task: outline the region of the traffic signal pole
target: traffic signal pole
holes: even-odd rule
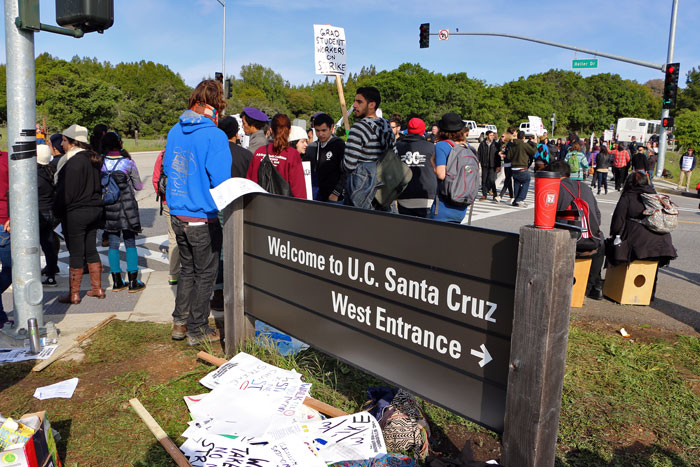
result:
[[[656,172],[656,176],[661,177],[665,166],[665,157],[667,149],[667,133],[666,129],[663,125],[665,118],[669,117],[671,109],[663,108],[661,115],[661,129],[659,137],[659,149]],[[673,62],[675,43],[676,25],[678,6],[678,0],[674,0],[673,2],[667,57],[666,64]]]
[[[16,20],[19,16],[18,0],[5,0],[6,83],[7,95],[9,174],[9,204],[11,241],[12,279],[15,325],[11,328],[5,326],[0,333],[0,342],[20,347],[28,336],[28,319],[35,317],[40,328],[44,326],[42,306],[43,291],[41,282],[38,216],[38,205],[35,125],[36,121],[36,105],[34,32],[17,28]]]

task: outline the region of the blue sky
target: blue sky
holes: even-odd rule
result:
[[[243,64],[256,63],[272,68],[293,84],[309,83],[315,78],[313,60],[313,23],[345,27],[349,70],[356,73],[364,65],[374,64],[378,70],[391,69],[404,62],[418,63],[429,70],[445,73],[462,72],[491,84],[498,84],[553,68],[571,69],[571,59],[592,57],[565,50],[507,38],[453,36],[447,41],[439,41],[432,35],[429,49],[418,48],[419,23],[430,22],[433,33],[442,27],[465,32],[504,32],[574,45],[659,63],[666,59],[672,0],[589,0],[585,1],[543,0],[537,2],[453,0],[429,2],[409,0],[394,1],[358,0],[347,2],[288,0],[227,0],[226,73],[236,75]],[[146,60],[167,64],[191,85],[221,69],[222,25],[222,6],[215,0],[115,0],[115,25],[103,34],[91,33],[80,40],[43,32],[36,34],[36,55],[45,52],[66,60],[75,55],[93,57],[113,63]],[[681,63],[681,82],[690,68],[700,66],[700,35],[696,29],[700,20],[700,1],[680,0],[674,59]],[[660,71],[601,58],[598,69],[581,73],[585,75],[608,72],[641,82],[664,77]],[[40,0],[42,23],[55,24],[54,0]],[[0,52],[0,61],[5,62],[4,46]]]

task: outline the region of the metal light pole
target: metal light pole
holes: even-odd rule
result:
[[[667,147],[667,134],[666,129],[663,125],[664,118],[668,117],[670,113],[669,109],[662,109],[661,120],[661,131],[659,137],[659,150],[657,162],[656,176],[660,177],[662,176],[665,164],[665,158]],[[673,62],[675,43],[676,24],[678,7],[678,0],[674,0],[673,2],[667,57],[666,64]]]
[[[9,199],[10,203],[12,275],[15,326],[1,334],[0,338],[23,339],[27,337],[27,319],[36,318],[40,327],[44,325],[42,307],[43,292],[41,283],[38,217],[38,205],[36,155],[36,137],[35,133],[36,113],[35,64],[34,33],[17,28],[15,21],[19,14],[18,0],[5,0],[6,82],[7,98],[9,170]]]
[[[226,33],[226,7],[225,0],[217,0],[223,7],[223,27],[222,50],[222,74],[225,83],[226,81],[225,67]]]

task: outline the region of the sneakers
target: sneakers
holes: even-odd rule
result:
[[[174,340],[183,340],[186,336],[186,325],[184,324],[178,324],[174,323],[173,326],[171,334],[171,338]]]
[[[187,335],[187,342],[189,346],[196,346],[206,342],[216,343],[221,341],[221,336],[218,330],[214,329],[208,328],[204,334],[200,336],[195,337]]]
[[[499,196],[495,196],[492,201],[492,202],[496,203],[500,203],[502,198]]]
[[[519,203],[519,207],[526,208],[528,207],[527,203],[524,201],[523,201]]]
[[[49,276],[43,282],[42,280],[42,285],[45,287],[57,287],[57,282],[55,279],[55,277]]]
[[[519,203],[518,203],[514,201],[510,204],[514,207],[518,207],[520,206]]]

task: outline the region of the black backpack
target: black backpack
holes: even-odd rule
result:
[[[156,200],[160,202],[160,216],[163,212],[163,205],[165,198],[166,194],[167,182],[167,176],[164,172],[164,150],[161,158],[160,173],[157,183]]]
[[[269,193],[285,196],[291,196],[291,189],[289,184],[275,168],[269,157],[268,146],[266,146],[266,155],[262,160],[258,169],[258,184]]]

